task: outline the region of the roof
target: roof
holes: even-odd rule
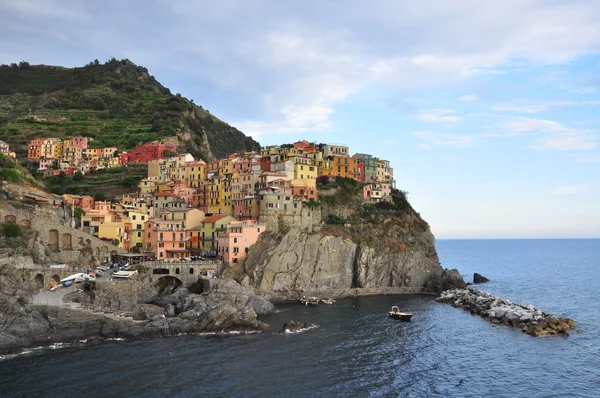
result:
[[[223,214],[216,214],[206,218],[201,222],[204,223],[213,223],[222,219],[226,217],[229,217],[229,215]]]

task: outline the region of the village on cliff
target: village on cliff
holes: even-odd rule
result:
[[[349,178],[362,183],[364,203],[391,202],[391,190],[396,186],[390,162],[368,154],[358,153],[349,157],[349,146],[311,143],[303,141],[277,146],[266,146],[259,152],[234,153],[224,158],[208,162],[197,160],[189,153],[178,153],[177,145],[170,142],[147,142],[119,155],[117,148],[89,148],[90,139],[86,137],[73,137],[67,140],[52,138],[39,138],[31,140],[28,146],[28,160],[39,163],[38,172],[48,175],[85,173],[106,168],[127,167],[132,164],[147,164],[148,176],[139,182],[137,192],[125,194],[110,201],[95,201],[93,197],[70,194],[54,195],[34,188],[10,190],[9,186],[3,186],[12,196],[35,202],[82,210],[75,226],[85,232],[109,242],[130,253],[144,253],[158,260],[177,261],[196,255],[217,257],[225,263],[236,263],[246,258],[249,249],[264,231],[276,229],[281,216],[310,216],[310,211],[319,205],[318,186],[334,185],[336,178]],[[0,141],[0,152],[14,158],[14,154],[4,142]]]

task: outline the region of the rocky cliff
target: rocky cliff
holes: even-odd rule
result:
[[[382,213],[374,211],[368,213],[351,204],[343,206],[329,206],[323,210],[324,219],[333,214],[343,214],[347,221],[344,225],[334,225],[324,224],[310,232],[305,229],[294,228],[264,233],[252,249],[243,267],[233,268],[228,272],[241,281],[263,291],[287,289],[339,297],[349,294],[348,289],[361,289],[369,293],[438,293],[452,287],[467,287],[457,270],[450,271],[442,268],[435,247],[435,239],[426,222],[409,206],[402,210]]]

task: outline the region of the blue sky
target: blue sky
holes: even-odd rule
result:
[[[127,58],[146,67],[161,82],[268,146],[303,139],[350,145],[351,151],[372,153],[392,162],[399,188],[409,192],[409,199],[430,225],[437,238],[557,238],[600,237],[600,38],[600,2],[583,0],[506,0],[502,2],[422,0],[418,2],[338,0],[307,0],[302,2],[257,0],[237,1],[152,1],[0,0],[0,63],[27,62],[80,67],[94,59]]]

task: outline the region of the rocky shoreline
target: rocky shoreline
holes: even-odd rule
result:
[[[553,314],[546,313],[532,306],[521,305],[472,288],[466,289],[453,289],[442,292],[436,301],[449,304],[455,307],[460,308],[480,316],[491,323],[507,325],[517,328],[530,335],[535,336],[560,334],[569,336],[569,329],[576,327],[575,321],[569,318],[559,318]]]

